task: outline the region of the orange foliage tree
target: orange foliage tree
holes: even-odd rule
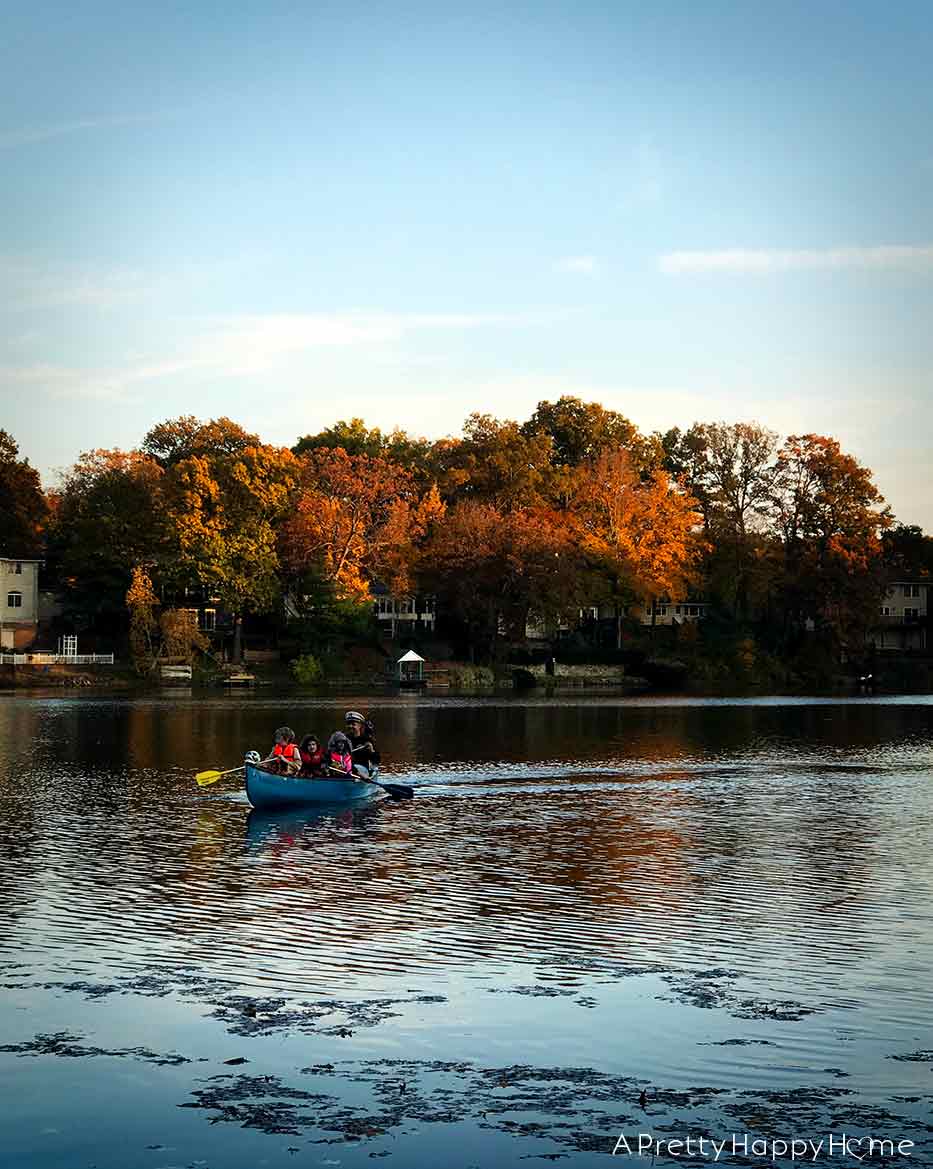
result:
[[[302,459],[301,488],[296,501],[281,526],[279,541],[282,559],[294,579],[310,572],[332,586],[338,599],[364,601],[370,598],[370,582],[376,577],[398,594],[411,591],[419,544],[445,509],[435,487],[419,495],[411,472],[381,456],[350,455],[342,448],[313,450]]]
[[[578,606],[582,583],[576,545],[564,515],[545,507],[518,509],[508,512],[481,500],[466,500],[452,507],[425,548],[424,574],[448,611],[460,619],[468,631],[470,644],[493,657],[500,633],[515,639],[522,639],[530,612],[544,618],[556,617]]]
[[[623,449],[600,453],[580,478],[572,516],[583,549],[604,576],[619,617],[621,608],[635,600],[648,600],[663,596],[675,601],[681,598],[695,578],[705,545],[698,531],[701,519],[694,499],[673,484],[666,473],[659,470],[642,477],[633,470],[629,456]]]

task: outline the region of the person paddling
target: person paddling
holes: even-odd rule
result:
[[[358,711],[348,711],[345,715],[346,732],[350,742],[354,771],[360,778],[369,779],[377,772],[380,757],[375,745],[374,728],[372,722],[368,720]]]
[[[274,736],[274,746],[272,752],[264,762],[274,764],[277,771],[287,775],[294,775],[300,770],[302,763],[294,732],[290,727],[284,726],[276,730]]]

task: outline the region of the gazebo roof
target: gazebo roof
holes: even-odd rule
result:
[[[398,659],[398,663],[419,662],[423,662],[425,659],[412,650],[408,650],[402,657]]]

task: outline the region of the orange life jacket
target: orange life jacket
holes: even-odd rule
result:
[[[274,748],[273,755],[277,757],[281,757],[289,761],[300,762],[300,757],[298,747],[294,742],[287,744],[276,744]]]

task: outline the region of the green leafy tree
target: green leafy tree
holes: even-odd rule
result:
[[[0,429],[0,554],[8,556],[35,557],[41,554],[43,543],[43,531],[49,515],[49,506],[42,492],[39,474],[25,459],[19,459],[19,449],[11,434]]]
[[[531,417],[520,429],[525,436],[546,435],[551,439],[553,464],[575,467],[597,458],[605,452],[620,449],[626,450],[631,467],[640,473],[647,473],[660,467],[665,455],[659,435],[644,436],[631,421],[621,414],[594,402],[585,402],[576,397],[564,395],[557,402],[541,401]]]
[[[135,568],[156,566],[164,557],[167,544],[167,529],[163,501],[163,470],[153,458],[136,451],[98,450],[85,453],[64,478],[49,535],[49,558],[58,579],[67,613],[106,632],[119,632],[126,628],[126,598]]]
[[[702,502],[705,529],[714,546],[707,576],[717,584],[721,601],[736,619],[747,619],[754,604],[760,605],[762,592],[768,589],[762,573],[772,559],[766,556],[767,532],[777,468],[775,459],[777,435],[756,423],[711,423],[692,425],[681,448],[688,462],[684,478]]]
[[[365,455],[371,458],[382,457],[403,467],[417,476],[422,476],[425,472],[430,445],[426,439],[411,436],[404,430],[397,428],[385,435],[379,428],[368,428],[361,418],[353,418],[348,422],[341,420],[317,433],[301,437],[292,449],[295,455],[301,457],[317,451],[342,449],[351,457]]]
[[[166,468],[193,457],[212,457],[235,456],[260,445],[257,436],[246,431],[238,424],[224,416],[204,422],[191,415],[187,415],[158,424],[147,433],[141,446],[141,451]]]
[[[882,534],[882,543],[885,565],[889,578],[925,578],[933,576],[933,537],[924,533],[920,526],[898,524]]]
[[[506,511],[548,505],[557,481],[552,461],[552,439],[544,433],[525,433],[515,421],[500,421],[487,414],[474,413],[465,421],[461,440],[441,440],[432,447],[429,464],[444,501],[452,503],[468,497]]]
[[[163,580],[174,589],[196,586],[218,599],[235,617],[234,657],[239,657],[240,617],[245,613],[272,612],[281,596],[277,527],[289,510],[298,486],[298,462],[288,450],[263,445],[246,447],[233,454],[192,455],[172,464],[166,475],[164,494],[169,546],[163,562]]]
[[[876,616],[886,583],[880,536],[893,521],[869,469],[841,450],[839,442],[829,437],[810,434],[789,437],[778,453],[772,505],[774,523],[783,543],[785,561],[782,585],[785,619],[798,627],[810,619],[833,635],[839,643],[861,647],[864,636]]]

